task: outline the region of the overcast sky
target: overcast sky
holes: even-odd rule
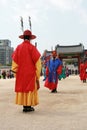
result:
[[[23,41],[17,37],[22,34],[20,18],[21,15],[23,17],[24,25],[24,29],[29,29],[28,17],[30,16],[31,17],[32,29],[32,33],[36,35],[37,37],[37,39],[33,40],[32,43],[33,45],[36,41],[37,43],[37,47],[42,54],[45,49],[50,50],[53,48],[54,49],[57,44],[62,45],[77,45],[81,42],[84,46],[86,50],[87,48],[87,0],[0,0],[0,39],[7,39],[11,40],[11,46],[15,48],[16,48],[17,45]]]

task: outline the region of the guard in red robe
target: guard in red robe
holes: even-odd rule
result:
[[[87,76],[86,71],[86,64],[83,60],[80,64],[80,80],[83,81],[84,84],[86,81],[86,74]]]
[[[36,38],[36,36],[32,34],[30,30],[25,30],[23,34],[18,37],[25,40],[20,44],[17,47],[12,55],[12,70],[16,75],[15,89],[16,95],[16,104],[23,105],[23,112],[27,112],[36,110],[31,106],[34,106],[38,104],[39,103],[38,98],[38,90],[37,92],[39,85],[39,81],[41,69],[41,65],[40,54],[36,47],[35,46],[31,44],[31,40]]]
[[[87,58],[85,61],[85,78],[87,81]]]

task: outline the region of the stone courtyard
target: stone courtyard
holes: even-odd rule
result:
[[[60,80],[59,83],[58,88],[58,92],[56,93],[51,93],[48,89],[44,87],[43,77],[40,78],[39,100],[39,105],[36,106],[34,112],[23,113],[22,110],[22,106],[18,105],[17,106],[14,102],[15,98],[14,85],[15,87],[15,79],[0,79],[0,130],[87,130],[87,82],[85,83],[81,82],[78,75],[72,75],[65,79]]]

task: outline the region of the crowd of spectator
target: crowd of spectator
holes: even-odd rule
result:
[[[0,70],[0,79],[7,79],[14,78],[14,75],[12,71],[10,70]]]

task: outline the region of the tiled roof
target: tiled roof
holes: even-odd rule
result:
[[[63,46],[57,45],[56,48],[57,52],[60,53],[82,53],[84,50],[84,46],[81,44],[77,45],[73,45],[69,46]]]

